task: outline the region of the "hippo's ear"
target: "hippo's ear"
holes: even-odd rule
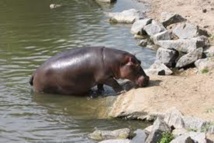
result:
[[[133,66],[137,67],[141,65],[141,62],[133,57],[128,57],[128,61],[127,65],[132,66]]]

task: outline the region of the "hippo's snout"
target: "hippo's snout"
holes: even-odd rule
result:
[[[141,76],[137,79],[137,83],[136,83],[138,87],[145,87],[149,85],[149,80],[150,80],[149,76]]]

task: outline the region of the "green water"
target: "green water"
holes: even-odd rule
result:
[[[139,51],[143,53],[140,59],[144,61],[144,67],[148,67],[154,60],[155,54],[153,51],[143,48],[137,46],[137,42],[130,33],[130,26],[122,25],[110,25],[104,12],[111,12],[119,11],[131,8],[141,8],[144,6],[133,0],[120,0],[114,5],[101,6],[93,0],[1,0],[0,3],[0,142],[81,142],[93,142],[86,137],[87,134],[93,131],[96,126],[99,129],[116,129],[126,127],[137,128],[145,125],[140,122],[117,120],[102,119],[98,117],[99,113],[111,105],[115,98],[114,96],[108,97],[103,97],[92,99],[85,97],[80,97],[53,95],[35,94],[31,91],[31,87],[28,83],[31,74],[39,65],[53,55],[61,51],[75,47],[80,47],[86,45],[101,45],[113,47],[131,52]],[[49,6],[52,3],[61,3],[62,7],[55,9],[50,9]],[[111,88],[108,92],[111,93]]]

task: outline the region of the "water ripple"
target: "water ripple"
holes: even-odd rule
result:
[[[31,75],[36,68],[49,58],[59,52],[76,47],[81,47],[87,45],[100,45],[108,46],[128,51],[132,53],[138,51],[137,57],[143,61],[145,67],[148,67],[154,59],[155,52],[147,49],[136,46],[137,41],[131,37],[133,37],[130,32],[130,26],[118,25],[110,25],[103,11],[120,11],[126,8],[138,7],[139,3],[135,1],[125,0],[118,0],[116,5],[104,8],[91,0],[79,1],[81,0],[64,0],[60,2],[64,5],[58,9],[49,9],[50,0],[21,0],[17,1],[11,0],[4,0],[0,2],[0,15],[1,19],[0,28],[0,101],[0,142],[75,142],[92,143],[93,141],[89,140],[86,135],[94,130],[95,126],[101,129],[113,129],[121,127],[127,127],[132,124],[124,121],[106,120],[97,119],[98,117],[97,113],[108,107],[112,99],[106,98],[102,98],[90,100],[86,98],[39,94],[33,93],[31,87],[28,82]],[[54,0],[53,3],[59,3]],[[137,127],[142,126],[137,124]]]

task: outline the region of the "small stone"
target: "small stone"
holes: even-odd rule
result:
[[[149,67],[150,68],[145,70],[146,74],[151,75],[171,75],[173,72],[164,64],[160,61],[156,60],[158,61],[156,61]]]
[[[205,13],[207,12],[207,9],[203,9],[202,12]]]
[[[141,19],[134,22],[131,28],[131,33],[133,34],[142,35],[142,31],[144,27],[152,22],[152,19],[148,18],[144,18],[146,19]]]
[[[139,46],[146,47],[147,45],[147,40],[144,39],[139,42]]]

